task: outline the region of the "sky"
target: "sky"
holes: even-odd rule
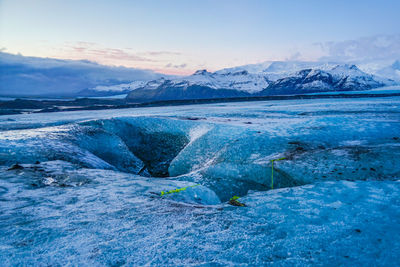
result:
[[[89,1],[85,0],[0,0],[0,49],[4,52],[29,56],[65,59],[85,59],[108,65],[148,69],[167,74],[189,74],[198,69],[206,69],[213,71],[223,68],[272,60],[339,60],[361,59],[371,57],[400,57],[400,0],[331,0],[278,0],[274,1],[262,0],[146,0],[139,1],[117,0],[110,1],[102,0]]]

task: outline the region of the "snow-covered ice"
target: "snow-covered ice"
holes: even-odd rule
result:
[[[110,110],[28,114],[0,116],[0,261],[4,266],[25,265],[135,266],[150,265],[169,266],[192,265],[242,266],[284,265],[364,265],[395,266],[400,264],[397,254],[400,248],[400,97],[380,98],[291,100],[277,101],[249,102]],[[226,202],[236,194],[247,207],[232,207]],[[285,158],[274,163],[274,189],[271,189],[271,159]]]

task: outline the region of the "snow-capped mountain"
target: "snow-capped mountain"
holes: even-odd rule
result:
[[[162,77],[156,80],[144,81],[133,81],[133,82],[114,85],[108,86],[97,86],[93,88],[83,90],[79,92],[79,96],[87,96],[91,97],[98,96],[111,96],[127,94],[137,89],[145,87],[146,90],[152,90],[157,88],[165,82],[166,78]]]
[[[242,70],[234,72],[230,72],[222,73],[216,72],[212,73],[205,70],[198,70],[192,75],[186,77],[173,79],[169,80],[172,85],[188,87],[193,85],[204,86],[214,89],[224,89],[242,91],[249,93],[255,93],[260,91],[268,85],[268,80],[265,75],[259,74],[252,74],[245,70]]]
[[[247,96],[258,93],[268,86],[269,82],[266,76],[261,74],[252,74],[245,70],[234,72],[228,72],[220,73],[216,72],[212,73],[205,70],[200,70],[191,75],[183,78],[167,79],[161,79],[149,82],[143,87],[133,91],[128,95],[128,99],[133,100],[138,100],[142,101],[147,100],[162,100],[185,99],[219,98],[230,97]]]
[[[245,95],[259,92],[268,86],[269,82],[266,75],[261,74],[252,74],[245,70],[242,70],[234,72],[216,72],[212,73],[205,70],[198,70],[192,75],[184,77],[170,77],[167,79],[164,77],[150,81],[137,81],[129,83],[109,86],[99,86],[81,91],[81,95],[86,96],[93,95],[111,95],[128,93],[140,89],[138,92],[132,94],[143,94],[140,92],[152,93],[146,92],[160,88],[184,88],[186,91],[190,86],[205,87],[221,91],[214,93],[218,95],[225,96]],[[238,92],[223,92],[225,90],[240,91]]]
[[[266,75],[270,81],[275,81],[292,75],[304,69],[320,69],[326,71],[330,70],[338,65],[343,65],[347,64],[351,65],[355,65],[363,72],[377,76],[394,80],[400,83],[400,59],[396,60],[385,60],[365,61],[353,62],[349,63],[337,62],[302,61],[268,61],[260,63],[228,68],[217,71],[217,73],[236,72],[244,70],[248,71],[250,73],[257,73]]]
[[[361,71],[357,66],[345,64],[343,65],[338,65],[329,70],[315,69],[305,69],[298,72],[285,78],[283,78],[271,83],[262,93],[266,95],[287,94],[299,94],[315,92],[336,91],[350,91],[367,90],[387,85],[393,85],[394,81],[388,79],[384,79]]]
[[[142,87],[148,83],[147,81],[132,81],[134,82],[107,86],[100,85],[90,89],[86,89],[79,92],[78,95],[81,96],[109,96],[127,94],[133,90]]]
[[[160,79],[149,82],[145,85],[132,91],[127,97],[128,100],[141,102],[145,101],[166,100],[219,98],[249,96],[277,95],[298,94],[333,91],[347,91],[366,90],[388,85],[394,85],[395,81],[363,72],[355,65],[344,64],[340,65],[331,63],[297,62],[292,63],[280,62],[270,64],[267,68],[262,70],[253,66],[249,68],[257,73],[251,73],[247,70],[247,66],[221,70],[213,73],[203,70],[196,71],[194,74],[186,77],[170,79]],[[315,67],[302,69],[298,71],[292,72],[298,68],[311,65]]]
[[[256,73],[268,77],[268,80],[275,81],[279,79],[284,78],[297,72],[304,69],[317,68],[324,70],[330,69],[338,65],[340,63],[332,62],[320,62],[298,61],[266,61],[266,62],[255,64],[246,65],[237,67],[223,69],[215,73],[223,73],[236,72],[245,70],[251,73]]]

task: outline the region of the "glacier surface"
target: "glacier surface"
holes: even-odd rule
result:
[[[77,265],[90,266],[153,265],[168,266],[191,265],[215,266],[306,265],[369,265],[392,266],[400,264],[396,254],[400,248],[400,183],[400,97],[380,98],[297,100],[227,103],[168,107],[10,115],[0,117],[0,262],[7,266],[20,265]],[[228,200],[237,195],[246,207],[230,206]],[[283,159],[274,163],[273,181],[271,175],[271,159]]]

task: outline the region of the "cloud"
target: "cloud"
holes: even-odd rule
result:
[[[171,73],[171,69],[177,70],[177,69],[181,70],[188,66],[185,64],[177,64],[176,62],[182,61],[185,58],[183,54],[177,51],[168,51],[164,50],[158,51],[136,51],[130,47],[120,48],[115,48],[105,47],[99,44],[91,42],[66,42],[63,46],[56,48],[52,54],[52,57],[57,58],[64,58],[80,60],[81,59],[86,59],[108,65],[131,67],[145,69],[151,69],[158,72]],[[172,62],[169,70],[165,69],[165,65],[170,62]]]
[[[317,43],[313,45],[322,50],[323,56],[319,59],[325,61],[329,60],[332,61],[358,61],[396,59],[400,58],[400,33],[395,35],[378,35],[360,38],[353,40],[349,40],[338,42],[333,42]]]
[[[75,94],[82,90],[92,88],[101,85],[105,86],[112,85],[140,80],[151,80],[161,77],[161,75],[150,70],[111,66],[107,66],[86,60],[65,60],[48,58],[28,57],[0,52],[0,95],[11,95],[30,96],[46,95],[57,96],[70,96]],[[111,53],[119,53],[115,51]]]
[[[169,64],[165,65],[166,68],[173,68],[182,69],[187,67],[187,64],[184,63],[182,64],[175,65],[171,63],[167,63]]]
[[[106,48],[101,47],[95,43],[87,42],[79,42],[74,45],[67,46],[67,53],[69,52],[75,54],[84,56],[88,58],[92,58],[92,57],[105,59],[112,60],[122,61],[145,62],[156,62],[156,60],[150,58],[145,56],[143,56],[138,53],[134,53],[130,51],[130,49]]]
[[[91,42],[76,42],[78,43],[68,44],[63,48],[65,53],[70,54],[76,57],[95,58],[105,60],[112,60],[118,62],[124,61],[137,62],[151,62],[155,63],[158,62],[162,62],[165,57],[169,57],[181,55],[181,52],[171,51],[155,51],[133,52],[134,50],[131,48],[124,48],[124,49],[104,47],[98,44]]]
[[[179,52],[167,51],[149,51],[141,53],[144,54],[153,56],[170,55],[181,55],[183,54]]]

